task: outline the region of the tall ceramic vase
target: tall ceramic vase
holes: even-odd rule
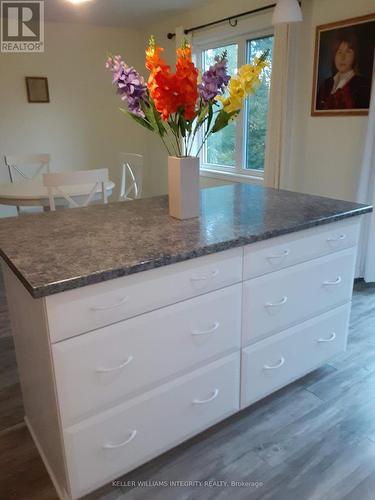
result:
[[[195,157],[180,157],[168,156],[168,176],[169,198],[169,214],[173,217],[182,220],[198,217],[200,212],[199,168],[199,158]]]

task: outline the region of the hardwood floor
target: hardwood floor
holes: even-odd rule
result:
[[[375,500],[375,286],[360,282],[355,285],[348,350],[323,367],[207,431],[123,477],[118,487],[107,486],[97,493],[88,496],[85,500],[221,500],[226,499],[243,500]],[[57,496],[31,439],[22,421],[22,405],[4,295],[0,290],[0,500],[56,500]],[[191,485],[164,487],[160,482],[167,481],[191,481]],[[198,481],[228,481],[208,487]],[[243,481],[249,484],[230,485],[231,481]],[[147,485],[137,482],[148,481]]]
[[[24,413],[23,408],[21,391],[18,377],[13,339],[12,338],[4,287],[1,272],[0,273],[0,432],[6,429],[22,422]]]

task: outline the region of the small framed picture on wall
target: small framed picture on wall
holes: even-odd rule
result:
[[[48,79],[45,77],[25,77],[26,82],[27,96],[29,103],[49,103],[50,101],[48,83]]]
[[[375,43],[375,14],[329,24],[317,26],[314,66],[314,74],[311,115],[315,116],[366,115],[369,109],[374,65]]]

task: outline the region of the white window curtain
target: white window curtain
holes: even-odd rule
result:
[[[370,108],[368,125],[363,156],[361,173],[358,191],[358,202],[373,204],[375,208],[375,66],[374,69],[372,88],[372,95]],[[369,214],[364,217],[362,222],[359,248],[357,264],[357,277],[363,277],[366,282],[375,282],[375,214]]]
[[[291,134],[290,134],[292,115],[292,108],[294,89],[294,76],[296,61],[296,45],[297,27],[293,24],[283,24],[275,26],[273,54],[272,80],[271,84],[267,139],[265,157],[265,164],[264,185],[273,188],[287,187],[290,161]]]

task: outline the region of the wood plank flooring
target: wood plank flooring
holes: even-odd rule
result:
[[[313,500],[375,500],[375,285],[355,284],[348,351],[338,356],[328,364],[267,398],[123,477],[117,487],[109,485],[94,494],[87,496],[86,500]],[[26,428],[22,423],[22,402],[17,377],[16,365],[3,289],[0,282],[0,500],[57,500],[57,496]],[[190,485],[165,487],[160,484],[165,481],[191,481]],[[203,486],[203,481],[217,481],[209,486]],[[244,482],[231,485],[232,481]]]

